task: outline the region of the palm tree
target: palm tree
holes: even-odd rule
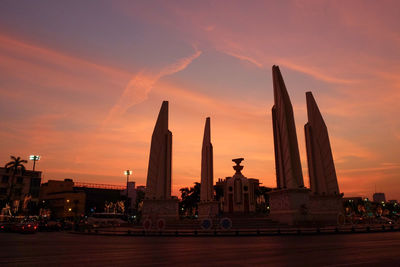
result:
[[[5,167],[7,171],[7,172],[11,172],[11,181],[10,190],[7,197],[6,203],[9,203],[11,208],[12,208],[12,204],[11,197],[13,193],[14,184],[15,176],[19,173],[23,175],[25,171],[25,167],[23,164],[23,163],[27,163],[27,160],[20,159],[22,158],[20,157],[10,156],[11,160],[11,161],[6,164]],[[10,202],[11,200],[11,204]]]
[[[190,189],[187,187],[180,189],[181,195],[181,201],[179,203],[179,212],[182,216],[183,215],[187,213],[187,200],[190,193]]]

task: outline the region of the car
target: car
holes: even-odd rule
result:
[[[38,230],[38,224],[35,222],[26,222],[22,221],[24,222],[18,223],[13,225],[13,231],[16,232],[24,234],[32,233],[32,234],[37,232]]]
[[[8,222],[1,222],[0,225],[0,232],[11,232],[14,224],[16,223]]]

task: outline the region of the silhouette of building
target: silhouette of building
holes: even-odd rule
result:
[[[50,180],[47,182],[42,184],[40,191],[40,197],[42,212],[47,214],[49,213],[54,218],[61,218],[74,217],[85,214],[85,210],[86,196],[85,192],[74,189],[74,183],[72,179],[65,179],[63,180]]]
[[[386,202],[386,198],[384,193],[374,193],[373,196],[373,201],[376,202],[380,202],[378,203],[384,202],[384,203]]]
[[[13,203],[14,211],[27,213],[36,214],[39,201],[39,194],[41,182],[41,171],[35,171],[27,170],[23,173],[19,173],[13,177],[13,174],[4,167],[0,167],[0,197],[1,207],[4,207],[6,201],[8,196],[10,195],[10,199]]]
[[[122,186],[73,182],[72,178],[63,180],[50,180],[42,185],[40,192],[40,199],[42,208],[50,211],[53,217],[58,218],[74,217],[95,212],[105,212],[105,204],[108,202],[126,201],[126,187]]]
[[[115,203],[119,201],[123,201],[125,203],[126,198],[126,194],[123,194],[123,189],[109,188],[91,187],[83,186],[85,187],[79,186],[75,186],[74,189],[79,192],[84,192],[86,196],[85,207],[85,214],[89,214],[93,212],[106,212],[105,206],[106,202],[111,202]],[[125,188],[127,187],[122,187]]]

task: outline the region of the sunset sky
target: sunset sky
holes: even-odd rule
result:
[[[328,127],[340,190],[347,196],[372,196],[374,190],[385,192],[388,199],[400,199],[400,1],[118,1],[22,1],[2,0],[0,4],[0,162],[3,166],[12,154],[27,159],[30,154],[42,155],[36,169],[43,171],[44,180],[68,178],[83,182],[123,185],[125,181],[123,170],[131,169],[137,185],[145,185],[151,137],[162,100],[169,100],[170,128],[173,134],[173,194],[178,195],[179,189],[200,180],[200,164],[202,137],[206,117],[211,116],[211,132],[214,149],[214,180],[233,175],[233,158],[245,157],[243,175],[260,179],[264,186],[276,187],[271,110],[273,103],[271,67],[275,64],[280,66],[293,105],[305,184],[309,185],[303,126],[307,121],[305,91],[312,91]]]

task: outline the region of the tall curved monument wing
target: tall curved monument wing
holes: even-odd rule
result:
[[[152,137],[148,168],[148,172],[145,195],[146,199],[160,200],[171,199],[171,176],[172,142],[172,134],[168,128],[168,101],[163,101],[158,117],[153,133]]]
[[[272,109],[272,115],[274,139],[275,157],[277,184],[277,188],[282,189],[286,188],[291,189],[304,187],[301,164],[300,159],[295,124],[292,105],[281,74],[279,67],[274,65],[272,68],[274,95],[274,105]]]
[[[311,92],[306,92],[308,122],[304,125],[306,142],[308,166],[310,181],[310,188],[313,193],[323,195],[335,195],[339,194],[339,190],[335,168],[329,138],[328,131],[325,123],[315,100]]]
[[[201,182],[200,201],[213,201],[213,190],[214,192],[213,185],[213,147],[211,143],[210,122],[210,118],[208,117],[205,124],[203,140],[202,148],[201,167]]]

